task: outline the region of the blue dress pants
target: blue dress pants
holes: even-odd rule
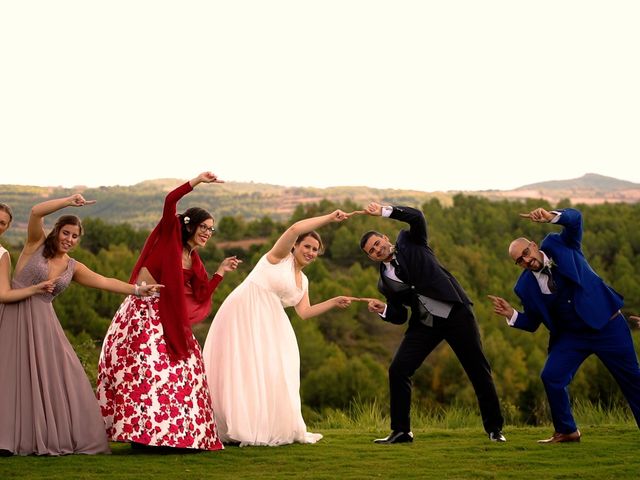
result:
[[[631,409],[637,424],[640,428],[640,368],[634,348],[633,341],[629,328],[623,315],[619,314],[607,323],[600,331],[564,332],[555,335],[550,343],[549,354],[541,375],[550,406],[555,431],[562,433],[571,433],[578,430],[571,410],[568,387],[579,367],[589,355],[595,354],[609,370],[620,387]]]

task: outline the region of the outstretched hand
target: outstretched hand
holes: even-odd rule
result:
[[[511,318],[515,310],[513,308],[506,300],[498,296],[488,295],[488,298],[492,301],[494,308],[494,313],[502,316],[507,318]]]
[[[224,272],[228,272],[236,270],[239,264],[244,262],[236,257],[238,256],[232,256],[230,257],[226,257],[220,264],[218,271],[222,270]]]
[[[351,305],[352,301],[356,301],[360,299],[355,297],[345,296],[337,296],[339,297],[334,297],[333,302],[334,300],[334,306],[338,308],[346,308]]]
[[[349,217],[359,215],[363,215],[367,213],[365,210],[357,210],[350,212],[346,214]]]
[[[549,223],[556,215],[542,208],[538,208],[528,213],[519,213],[520,217],[529,218],[532,222],[543,223]]]
[[[636,323],[637,326],[640,327],[640,316],[635,316],[631,315],[627,318],[630,320]]]
[[[197,183],[224,183],[224,180],[219,179],[215,174],[209,171],[205,171],[207,172],[203,172],[195,179]]]
[[[365,208],[363,212],[369,215],[376,216],[381,216],[382,214],[382,205],[378,203],[374,202],[370,202]]]
[[[59,277],[54,278],[56,279],[48,280],[44,281],[34,285],[34,287],[37,293],[51,293],[54,291],[57,281],[61,278]]]
[[[150,296],[158,292],[164,285],[160,284],[148,284],[143,281],[138,287],[138,295],[142,297]]]
[[[347,213],[339,209],[336,210],[330,214],[330,220],[334,222],[341,222],[349,218],[350,214]]]
[[[370,312],[375,313],[382,314],[386,307],[385,303],[377,299],[373,298],[362,297],[357,299],[360,301],[367,302],[367,307]]]
[[[69,206],[79,207],[87,205],[95,204],[97,200],[85,200],[85,199],[81,194],[77,193],[72,195],[71,195],[68,200],[69,202]]]

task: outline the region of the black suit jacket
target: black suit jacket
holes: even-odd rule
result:
[[[397,238],[395,255],[400,266],[399,277],[403,282],[410,286],[413,292],[438,300],[450,303],[472,304],[464,290],[453,276],[438,261],[432,249],[428,246],[427,225],[424,215],[420,211],[410,207],[400,206],[394,206],[390,218],[408,223],[410,227],[409,230],[401,230]],[[409,310],[411,311],[410,322],[419,321],[420,315],[417,296],[394,292],[388,286],[383,276],[384,264],[380,263],[380,279],[378,283],[379,291],[387,298],[387,310],[384,320],[396,324],[401,324],[407,321]]]

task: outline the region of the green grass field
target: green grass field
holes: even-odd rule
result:
[[[113,455],[89,456],[76,455],[61,457],[20,457],[0,458],[0,479],[169,479],[178,480],[211,478],[230,479],[363,479],[367,478],[510,479],[578,478],[583,479],[634,479],[640,477],[640,432],[634,424],[601,426],[582,425],[583,440],[578,444],[539,445],[535,441],[551,434],[550,427],[506,427],[507,444],[491,443],[480,428],[433,428],[414,430],[416,440],[413,444],[391,445],[377,445],[372,443],[373,438],[386,435],[387,430],[320,429],[326,437],[315,445],[291,445],[279,447],[228,447],[223,451],[180,455],[139,453],[122,444],[112,444]]]

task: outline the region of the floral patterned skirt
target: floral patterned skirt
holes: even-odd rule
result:
[[[154,446],[216,450],[224,448],[218,436],[200,348],[195,338],[191,336],[191,355],[186,360],[174,361],[169,358],[158,311],[159,296],[142,298],[128,295],[114,317],[104,341],[98,369],[97,396],[105,422],[108,436],[111,441],[133,442]]]

